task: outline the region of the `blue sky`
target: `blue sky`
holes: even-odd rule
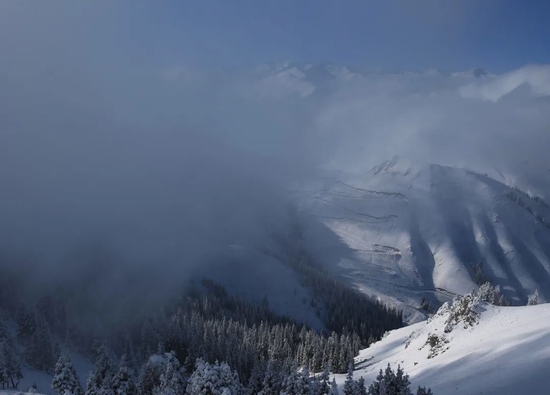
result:
[[[531,63],[550,63],[550,22],[550,1],[490,0],[378,0],[366,1],[292,0],[266,1],[240,0],[232,2],[221,0],[183,1],[119,1],[38,3],[22,1],[16,4],[11,2],[2,3],[3,37],[17,33],[17,40],[34,52],[48,48],[64,48],[84,59],[111,68],[130,62],[134,65],[192,63],[214,67],[239,67],[284,60],[303,62],[343,64],[370,69],[414,70],[434,68],[450,70],[484,67],[495,72],[503,72]]]
[[[498,72],[510,70],[529,63],[550,63],[550,51],[547,44],[550,40],[550,3],[546,1],[480,0],[422,0],[416,1],[394,0],[374,1],[282,0],[275,2],[244,0],[231,2],[220,0],[181,1],[120,3],[103,15],[111,24],[110,28],[122,30],[121,40],[133,41],[136,52],[145,51],[163,58],[180,58],[216,67],[239,66],[284,60],[303,62],[344,64],[372,69],[400,69],[413,70],[433,68],[452,70],[482,67]]]

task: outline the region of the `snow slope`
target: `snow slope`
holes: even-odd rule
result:
[[[231,245],[219,252],[209,265],[204,267],[204,272],[199,272],[194,275],[199,278],[206,277],[224,286],[230,294],[236,295],[249,302],[260,305],[266,296],[270,307],[276,313],[291,317],[296,321],[304,323],[317,330],[324,330],[323,322],[324,316],[323,312],[319,317],[316,313],[317,308],[313,308],[309,303],[312,299],[312,294],[308,287],[303,285],[299,274],[280,260],[249,246],[237,245]]]
[[[459,394],[464,395],[485,394],[511,395],[524,394],[536,395],[549,393],[550,381],[550,304],[521,307],[500,307],[484,304],[479,308],[480,316],[478,324],[465,329],[462,324],[457,325],[449,334],[443,334],[447,314],[437,315],[429,321],[416,324],[390,332],[385,338],[362,351],[356,359],[355,378],[364,377],[367,383],[372,383],[380,369],[384,369],[389,363],[395,371],[399,363],[409,375],[414,389],[419,385],[431,387],[435,395]],[[426,342],[429,334],[445,335],[448,341],[443,348],[448,349],[429,359],[430,347]],[[343,384],[346,375],[337,375],[336,379],[339,384]]]
[[[495,284],[502,285],[504,294],[515,304],[525,304],[528,296],[537,288],[543,300],[550,301],[550,226],[550,209],[544,201],[539,201],[488,176],[461,169],[431,164],[412,163],[397,157],[361,174],[340,173],[297,187],[294,192],[300,208],[315,221],[320,221],[325,229],[320,231],[318,226],[312,226],[308,233],[309,249],[332,271],[345,277],[354,286],[367,294],[379,297],[391,304],[405,309],[405,318],[410,322],[415,322],[428,316],[419,308],[422,297],[436,307],[456,294],[465,294],[477,287],[474,272],[475,265],[482,260],[486,278]],[[337,240],[323,241],[320,232],[337,234]]]
[[[30,368],[26,366],[23,369],[23,378],[18,386],[18,390],[10,390],[2,391],[0,387],[0,395],[13,394],[26,394],[33,384],[36,385],[37,391],[36,393],[49,395],[49,393],[53,395],[57,393],[51,389],[51,383],[53,378],[52,374]],[[88,376],[90,372],[94,368],[94,364],[89,359],[78,353],[71,353],[71,358],[80,380],[81,385],[85,389]]]

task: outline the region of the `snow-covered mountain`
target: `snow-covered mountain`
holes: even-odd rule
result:
[[[476,68],[469,70],[449,73],[433,69],[417,72],[393,70],[377,71],[362,69],[357,69],[343,65],[328,64],[303,64],[287,61],[274,64],[265,64],[256,68],[251,74],[257,78],[257,88],[260,95],[280,97],[287,95],[295,95],[301,98],[306,98],[314,95],[318,95],[339,87],[343,84],[369,79],[376,79],[384,76],[389,79],[396,77],[439,78],[443,80],[450,80],[443,84],[461,84],[494,75],[482,68]]]
[[[550,377],[547,373],[550,366],[550,304],[521,307],[500,307],[484,304],[477,308],[479,315],[472,326],[459,322],[450,332],[445,330],[449,316],[449,311],[442,312],[430,320],[390,332],[384,339],[363,350],[355,360],[356,364],[355,378],[364,377],[366,384],[374,381],[380,369],[384,370],[389,363],[395,372],[398,364],[410,375],[411,387],[416,390],[418,385],[431,387],[434,394],[458,394],[462,395],[485,394],[513,395],[518,394],[546,394],[550,385]],[[337,375],[336,379],[341,384],[345,381],[345,375]]]
[[[505,295],[514,304],[525,304],[529,295],[537,288],[543,300],[550,301],[550,206],[541,198],[532,196],[485,175],[466,170],[431,164],[413,163],[397,157],[381,164],[362,174],[339,173],[296,188],[295,195],[301,210],[322,223],[322,227],[312,227],[307,234],[311,250],[330,270],[343,276],[354,286],[365,293],[382,299],[393,305],[405,309],[405,318],[411,323],[427,317],[426,312],[420,309],[421,299],[426,298],[434,308],[458,294],[465,294],[478,287],[475,266],[482,262],[484,279],[501,286]]]

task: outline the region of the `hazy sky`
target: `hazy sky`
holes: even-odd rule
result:
[[[508,0],[420,0],[416,1],[394,0],[351,1],[307,0],[301,1],[283,0],[276,2],[245,0],[230,2],[219,0],[154,2],[141,0],[127,1],[41,2],[23,1],[2,3],[2,32],[34,52],[41,45],[44,57],[68,51],[74,58],[100,69],[129,66],[154,67],[163,63],[176,63],[183,60],[213,67],[246,66],[257,63],[290,60],[301,62],[325,62],[354,65],[368,68],[401,69],[409,70],[435,68],[452,70],[483,67],[495,72],[507,71],[529,63],[549,63],[550,55],[545,44],[550,38],[550,27],[547,22],[550,6],[548,2],[535,0],[527,2]]]
[[[194,250],[199,256],[213,239],[220,244],[253,239],[257,234],[257,216],[277,216],[285,179],[303,175],[314,166],[330,164],[352,170],[363,170],[374,161],[400,154],[452,164],[487,165],[529,161],[539,169],[550,170],[546,149],[549,145],[550,50],[549,2],[542,1],[395,1],[192,1],[18,1],[0,2],[0,194],[1,243],[23,249],[74,243],[92,238],[115,239],[132,249],[163,255],[163,259],[187,259]],[[326,91],[291,73],[266,80],[256,72],[258,64],[284,61],[343,64],[367,71],[416,70],[420,73],[367,74],[332,85]],[[495,74],[479,80],[449,73],[481,66]],[[424,72],[437,68],[448,73]]]
[[[348,1],[313,0],[301,1],[284,0],[276,2],[254,1],[225,2],[218,1],[186,2],[185,6],[174,3],[155,13],[172,35],[167,41],[179,36],[178,45],[184,53],[199,54],[199,59],[212,63],[244,64],[285,59],[306,62],[327,62],[356,65],[369,68],[410,69],[440,68],[445,69],[463,69],[475,67],[485,67],[497,72],[512,69],[527,63],[544,63],[550,61],[550,55],[542,43],[550,37],[550,28],[547,21],[550,5],[544,1],[521,2],[509,0],[429,0],[407,1],[400,0]]]

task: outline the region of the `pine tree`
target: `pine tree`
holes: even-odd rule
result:
[[[7,364],[5,360],[5,357],[3,349],[0,349],[0,382],[2,386],[2,389],[5,390],[9,382],[7,368]]]
[[[421,387],[419,386],[417,390],[416,395],[433,395],[433,394],[430,388],[426,389],[425,387]]]
[[[405,374],[403,369],[398,365],[397,374],[396,372],[395,381],[395,393],[399,395],[412,395],[412,393],[410,389],[410,385],[409,376]]]
[[[330,390],[329,395],[339,395],[338,387],[336,382],[335,379],[333,379],[330,386]]]
[[[99,375],[97,375],[95,371],[90,371],[87,381],[85,395],[101,395],[102,383],[99,379]]]
[[[396,373],[395,374],[388,363],[388,365],[383,373],[381,369],[375,381],[370,385],[367,394],[370,395],[412,395],[410,388],[410,384],[409,377],[399,365]],[[425,390],[423,387],[418,390]]]
[[[532,305],[537,305],[538,303],[538,289],[535,289],[534,293],[533,294],[529,296],[527,305],[531,306]]]
[[[40,370],[49,371],[55,366],[55,351],[50,332],[46,322],[41,315],[36,314],[36,325],[30,337],[27,348],[25,351],[25,359],[28,364]]]
[[[173,351],[170,353],[165,353],[166,359],[165,369],[160,378],[160,382],[157,388],[153,392],[158,395],[179,395],[185,393],[186,384],[181,371],[181,366]]]
[[[221,394],[236,395],[240,393],[242,388],[237,375],[226,363],[216,363],[212,365],[199,358],[196,363],[196,368],[189,379],[186,393],[189,395],[210,395]]]
[[[287,376],[283,379],[281,395],[292,395],[300,393],[301,387],[301,381],[299,375],[301,374],[297,370],[296,366],[294,365]]]
[[[323,392],[322,389],[321,384],[321,380],[319,375],[313,375],[310,379],[310,394],[313,395],[326,395],[326,392]]]
[[[30,313],[28,309],[23,304],[18,307],[16,318],[17,328],[17,335],[19,339],[24,340],[28,340],[34,331],[36,326],[35,317],[34,315]]]
[[[101,387],[100,392],[101,395],[115,395],[115,392],[113,386],[113,382],[114,376],[110,375],[108,375],[104,380]]]
[[[115,395],[137,395],[137,389],[135,384],[130,370],[128,364],[128,358],[125,353],[121,359],[121,361],[118,370],[113,379],[112,384],[112,388]]]
[[[365,384],[364,378],[361,376],[357,382],[357,394],[360,395],[367,395],[367,390]]]
[[[19,381],[23,378],[19,352],[14,342],[9,335],[6,324],[4,319],[0,316],[0,382],[4,388],[7,387],[17,388]]]
[[[319,378],[320,380],[319,392],[321,395],[325,395],[329,394],[330,390],[330,374],[329,367],[328,363],[325,363],[323,372],[322,373]]]
[[[385,377],[383,373],[382,369],[380,369],[375,381],[369,386],[368,391],[368,395],[387,395],[386,390],[386,386]],[[388,366],[386,370],[387,373],[389,368],[392,374],[394,372],[391,369],[389,363]]]
[[[344,385],[344,395],[356,395],[357,393],[357,387],[356,383],[353,378],[353,371],[354,371],[352,362],[349,365],[348,371]]]
[[[55,374],[52,381],[51,388],[56,391],[60,395],[64,395],[67,391],[74,395],[82,395],[83,393],[80,382],[73,364],[69,356],[67,355],[61,355],[56,363],[54,372]]]
[[[95,364],[95,370],[91,372],[87,382],[87,389],[85,395],[109,395],[114,392],[112,385],[112,381],[114,374],[114,366],[112,353],[104,343],[98,349],[97,353],[98,353]]]
[[[160,378],[164,370],[164,359],[162,362],[154,360],[150,357],[142,367],[138,380],[138,391],[140,395],[152,395],[154,390],[160,385]]]
[[[247,387],[250,393],[257,394],[261,392],[263,387],[263,383],[265,372],[260,363],[257,361],[254,366],[250,377],[248,381]]]
[[[302,384],[303,392],[304,390],[306,394],[311,394],[313,390],[312,384],[315,380],[314,379],[311,375],[309,368],[306,366],[304,366],[301,371],[300,377]]]
[[[270,359],[267,366],[262,385],[262,389],[259,395],[279,395],[281,390],[281,380],[280,375],[277,368],[277,364],[275,360]]]
[[[114,375],[114,358],[112,353],[110,349],[104,344],[102,344],[97,351],[98,353],[95,364],[95,371],[99,378],[99,382],[102,384],[104,380]]]
[[[305,367],[299,371],[295,371],[294,374],[289,375],[289,379],[284,388],[282,394],[295,395],[307,395],[311,394],[310,377],[310,371]]]

